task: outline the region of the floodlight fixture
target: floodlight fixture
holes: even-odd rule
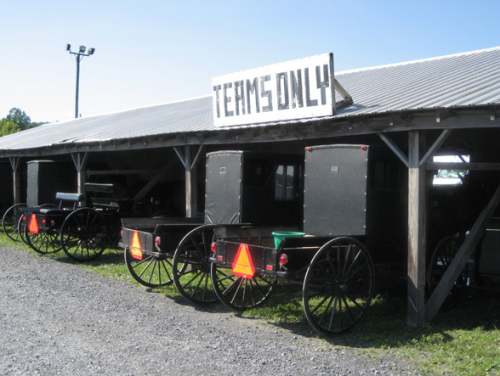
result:
[[[76,87],[75,110],[75,118],[78,118],[79,114],[78,113],[78,109],[79,87],[79,79],[80,65],[80,61],[86,56],[90,56],[94,54],[95,50],[95,48],[90,48],[87,50],[87,54],[85,53],[86,49],[86,47],[82,45],[79,48],[78,52],[72,52],[71,49],[71,45],[67,43],[66,48],[66,49],[70,54],[75,55],[76,59],[77,66],[76,79]]]

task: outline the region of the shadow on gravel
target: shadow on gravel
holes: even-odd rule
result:
[[[222,304],[218,302],[202,306],[196,306],[190,303],[185,299],[181,296],[171,295],[164,293],[165,297],[169,299],[175,303],[188,307],[192,307],[194,310],[202,312],[213,313],[233,313],[233,311],[229,309]]]

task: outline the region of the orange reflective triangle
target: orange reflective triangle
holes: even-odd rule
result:
[[[36,216],[37,215],[33,214],[32,213],[30,223],[28,228],[30,233],[34,234],[38,234],[39,233],[39,229],[37,221]]]
[[[238,250],[233,267],[233,274],[237,276],[248,278],[252,278],[255,273],[255,269],[249,252],[248,245],[244,244],[241,244]]]
[[[134,230],[134,235],[133,233],[131,248],[130,247],[132,257],[141,260],[143,255],[142,254],[142,247],[139,238],[138,232]]]

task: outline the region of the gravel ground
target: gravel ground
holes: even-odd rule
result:
[[[225,311],[201,311],[187,305],[178,303],[163,294],[147,292],[142,286],[130,284],[87,272],[74,265],[45,258],[14,248],[0,247],[0,375],[208,375],[416,375],[415,370],[397,359],[370,359],[358,354],[357,349],[335,346],[315,338],[307,338],[271,325],[237,317]]]

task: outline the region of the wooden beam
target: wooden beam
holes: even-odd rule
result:
[[[451,134],[452,133],[452,129],[444,129],[439,136],[424,156],[420,161],[419,163],[419,167],[420,167],[427,163],[434,155],[437,151],[448,138]]]
[[[436,123],[440,123],[444,121],[452,116],[452,114],[449,109],[443,108],[438,108],[440,109],[436,109]]]
[[[407,167],[409,167],[408,157],[401,150],[390,138],[383,134],[379,133],[378,135],[386,144],[399,158],[406,166]]]
[[[425,242],[426,236],[426,173],[425,168],[420,166],[420,135],[419,131],[409,131],[409,164],[408,187],[408,302],[407,321],[409,326],[416,327],[424,323],[425,317],[425,266],[426,246]]]
[[[85,185],[86,179],[86,175],[85,171],[86,167],[89,157],[89,153],[82,153],[72,153],[71,156],[73,160],[75,167],[77,171],[77,192],[85,197],[86,197]],[[81,202],[85,202],[85,199]]]
[[[500,202],[500,185],[490,200],[487,207],[483,210],[460,248],[441,279],[436,288],[430,297],[425,307],[425,317],[427,321],[433,320],[459,276],[472,253],[474,252],[486,229],[488,223]]]
[[[142,138],[131,139],[118,143],[114,140],[94,142],[58,144],[39,148],[0,150],[0,157],[35,157],[68,154],[75,152],[141,150],[152,148],[181,147],[188,145],[209,145],[244,144],[260,142],[266,142],[308,140],[316,140],[333,137],[352,136],[414,130],[460,129],[491,128],[498,128],[500,124],[499,108],[494,106],[476,106],[452,109],[454,116],[443,122],[436,123],[436,110],[395,111],[390,113],[330,118],[323,118],[320,126],[318,120],[300,123],[300,131],[280,136],[275,127],[269,126],[257,126],[244,129],[232,129],[208,130],[204,132],[188,132],[181,134],[169,133],[147,137],[147,146],[142,143]],[[364,118],[363,122],[359,122],[360,118]]]
[[[9,158],[11,165],[12,169],[13,185],[13,200],[14,204],[20,203],[21,199],[21,182],[20,161],[21,157],[11,157]]]
[[[197,204],[197,181],[196,164],[198,163],[201,154],[204,147],[202,144],[199,148],[194,159],[192,158],[191,149],[190,145],[186,145],[184,153],[178,148],[174,147],[175,152],[179,158],[185,169],[185,188],[186,210],[186,217],[190,218],[197,216],[198,209]]]
[[[334,79],[334,90],[335,90],[342,96],[343,100],[340,101],[335,103],[335,110],[339,110],[340,109],[348,106],[352,104],[353,104],[353,100],[350,94],[345,89],[337,80],[338,79]],[[335,97],[335,93],[333,93],[334,99]]]

